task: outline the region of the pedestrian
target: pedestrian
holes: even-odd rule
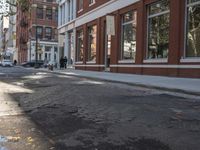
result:
[[[64,60],[62,56],[60,59],[60,69],[63,69],[64,67]]]
[[[64,66],[65,70],[67,67],[67,63],[68,61],[66,55],[64,58]]]
[[[14,65],[17,65],[17,60],[14,60]]]

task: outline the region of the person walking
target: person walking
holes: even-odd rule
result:
[[[67,63],[68,61],[66,55],[64,58],[64,66],[65,70],[67,67]]]
[[[60,69],[63,69],[64,67],[64,60],[62,56],[60,59]]]

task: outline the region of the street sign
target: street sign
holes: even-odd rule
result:
[[[107,16],[106,17],[106,29],[107,35],[113,35],[114,37],[115,33],[115,17],[110,15],[109,15]]]

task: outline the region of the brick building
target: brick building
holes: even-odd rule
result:
[[[106,70],[111,72],[126,73],[169,76],[192,77],[200,77],[200,0],[191,1],[193,0],[77,0],[77,17],[75,22],[76,32],[76,60],[75,69],[102,71]],[[105,31],[112,30],[106,28],[108,24],[106,16],[110,16],[110,18],[114,18],[114,25],[111,20],[109,28],[113,28],[115,32],[114,35],[107,35]]]
[[[36,34],[38,39],[37,55],[37,59],[40,60],[44,60],[48,62],[53,62],[57,63],[58,61],[58,35],[57,30],[58,12],[56,0],[30,0],[30,6],[31,8],[29,12],[22,12],[22,10],[18,10],[17,20],[19,27],[18,25],[17,32],[17,36],[19,56],[19,60],[20,62],[27,61],[32,61],[36,59]]]
[[[28,41],[29,34],[28,29],[28,22],[29,12],[26,10],[20,8],[22,7],[17,7],[17,11],[16,24],[16,48],[18,53],[17,57],[18,55],[18,62],[21,63],[25,61],[27,61],[28,47],[27,43]]]

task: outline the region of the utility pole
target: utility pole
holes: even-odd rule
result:
[[[36,28],[36,39],[35,52],[35,68],[39,68],[38,63],[38,40],[37,29],[37,25]]]

